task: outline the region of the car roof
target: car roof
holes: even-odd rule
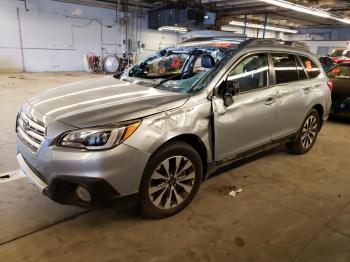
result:
[[[307,45],[303,42],[297,41],[284,41],[272,38],[258,39],[254,38],[242,37],[244,36],[238,37],[230,37],[224,36],[226,37],[197,37],[186,40],[179,44],[179,46],[189,47],[192,46],[214,46],[238,49],[247,48],[257,48],[259,49],[264,48],[268,48],[268,50],[273,50],[296,51],[301,51],[311,55]]]

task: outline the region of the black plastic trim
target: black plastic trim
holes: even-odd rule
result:
[[[255,155],[265,151],[267,151],[279,145],[294,141],[297,138],[298,132],[296,133],[292,133],[292,134],[273,139],[272,141],[263,144],[253,148],[240,153],[234,155],[209,164],[208,167],[208,173],[206,176],[207,179],[210,175],[210,173],[214,171],[221,166],[231,163],[237,162],[237,161],[248,158]]]
[[[104,179],[100,178],[80,177],[59,175],[53,178],[50,182],[49,186],[45,189],[43,193],[50,198],[55,201],[61,204],[73,205],[83,207],[88,207],[103,206],[107,205],[121,195],[107,182]],[[85,202],[79,199],[76,195],[75,190],[80,185],[87,189],[90,193],[92,197],[92,202]]]

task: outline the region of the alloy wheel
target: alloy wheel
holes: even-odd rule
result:
[[[195,170],[193,163],[187,158],[183,156],[173,156],[163,161],[154,171],[150,179],[149,186],[149,196],[152,204],[158,208],[163,209],[170,209],[175,207],[179,205],[188,197],[192,190],[195,182],[196,177]]]
[[[316,137],[318,128],[318,123],[316,118],[314,115],[310,115],[305,122],[302,131],[301,136],[301,140],[302,146],[306,149],[308,149],[313,143]]]

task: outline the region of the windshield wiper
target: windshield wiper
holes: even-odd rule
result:
[[[178,89],[171,87],[165,87],[167,88],[163,87],[157,87],[157,89],[168,91],[172,91],[180,93],[185,93],[179,89]]]
[[[156,88],[163,84],[164,83],[172,79],[180,76],[184,73],[186,73],[186,71],[184,72],[178,73],[172,76],[162,80],[157,84],[154,86],[152,87]]]
[[[157,88],[166,82],[170,80],[183,75],[184,74],[188,73],[193,72],[194,68],[195,69],[200,67],[195,67],[189,70],[184,71],[176,74],[172,76],[162,80],[157,84],[154,86],[152,87]]]

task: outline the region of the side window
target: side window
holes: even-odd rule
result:
[[[297,64],[297,68],[299,79],[300,80],[304,80],[308,79],[308,77],[305,71],[303,66],[302,65],[300,61],[297,57],[295,57]]]
[[[240,92],[244,92],[266,87],[267,87],[268,83],[268,65],[267,58],[266,54],[256,54],[247,57],[240,61],[238,65],[229,73],[227,80],[230,81],[234,81],[239,84]]]
[[[290,54],[286,54],[280,53],[282,54],[272,54],[272,56],[275,72],[276,80],[276,84],[280,84],[297,81],[299,80],[297,68],[295,59],[294,55]]]
[[[345,54],[346,57],[350,57],[350,51],[347,51]]]
[[[314,78],[318,76],[321,72],[317,65],[309,58],[304,56],[300,56],[300,58],[305,68],[307,73],[309,76],[309,78]]]

